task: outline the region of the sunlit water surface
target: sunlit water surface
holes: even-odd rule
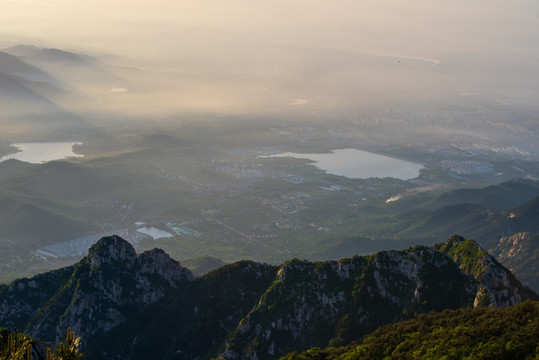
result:
[[[155,239],[164,238],[169,238],[173,236],[172,234],[166,231],[153,227],[143,227],[136,230],[137,231],[141,233],[143,233],[150,236]]]
[[[46,143],[24,143],[12,144],[12,146],[17,148],[19,152],[5,156],[0,158],[0,162],[10,159],[16,159],[25,162],[37,164],[55,160],[58,160],[70,157],[80,157],[84,156],[73,152],[73,145],[80,145],[83,143],[77,142],[48,142]]]
[[[363,179],[375,177],[380,178],[390,177],[405,180],[413,179],[419,175],[419,170],[423,168],[421,164],[372,153],[355,149],[337,149],[328,154],[311,154],[290,153],[274,154],[267,157],[288,157],[312,160],[314,165],[320,169],[330,174],[352,178]]]

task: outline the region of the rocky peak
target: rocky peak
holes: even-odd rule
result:
[[[447,240],[443,243],[438,245],[445,245],[449,247],[456,247],[462,243],[466,241],[467,240],[463,237],[459,235],[455,234],[456,235],[453,235]]]
[[[69,326],[87,340],[111,329],[124,321],[133,313],[177,290],[184,284],[194,280],[193,274],[167,255],[164,251],[157,249],[146,252],[138,256],[130,243],[117,235],[102,238],[90,248],[87,256],[78,263],[61,271],[50,272],[28,279],[17,280],[5,289],[0,289],[0,320],[5,324],[27,329],[31,335],[58,341]],[[31,317],[37,312],[41,313],[39,317]]]
[[[152,274],[158,274],[170,282],[173,287],[177,281],[193,281],[194,277],[190,270],[181,266],[180,262],[173,259],[166,253],[163,250],[155,248],[155,249],[142,253],[138,258],[136,263],[139,274],[143,275]]]
[[[479,245],[472,240],[465,240],[462,236],[454,235],[443,243],[435,246],[434,249],[450,256],[464,273],[470,274],[480,284],[474,302],[474,306],[504,307],[520,303],[522,300],[527,299],[537,300],[537,295],[531,290],[526,288],[515,278],[513,274],[479,246]]]
[[[343,344],[358,340],[376,327],[411,317],[415,314],[467,306],[506,306],[528,298],[537,299],[535,294],[526,295],[512,274],[472,241],[456,236],[433,248],[417,246],[401,251],[383,251],[376,254],[331,261],[313,262],[295,259],[288,261],[279,268],[245,261],[225,266],[195,280],[191,272],[161,250],[155,249],[137,256],[131,245],[116,235],[98,240],[84,260],[72,266],[26,279],[17,280],[8,286],[0,287],[0,323],[4,326],[23,328],[31,335],[52,341],[63,337],[68,326],[83,337],[83,345],[101,355],[95,359],[132,359],[137,352],[137,358],[169,358],[171,353],[176,358],[191,359],[217,357],[224,359],[275,359],[293,350],[304,350],[311,347]],[[155,346],[156,341],[164,346]]]
[[[129,242],[116,235],[102,238],[90,248],[87,257],[89,264],[93,267],[97,266],[98,267],[107,264],[114,264],[122,262],[126,267],[131,268],[134,266],[137,256],[134,248]]]

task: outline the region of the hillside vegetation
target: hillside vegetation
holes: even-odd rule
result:
[[[72,266],[0,286],[0,325],[23,330],[31,336],[51,341],[62,337],[69,326],[82,337],[82,349],[90,359],[115,359],[130,360],[163,359],[275,359],[294,351],[305,351],[313,347],[342,346],[356,341],[382,326],[413,318],[419,314],[450,309],[512,306],[528,299],[539,301],[535,293],[522,285],[511,273],[474,242],[455,235],[436,247],[416,246],[400,251],[382,251],[370,256],[356,256],[337,260],[313,262],[293,258],[278,267],[245,260],[224,266],[197,278],[186,268],[158,248],[137,255],[131,244],[118,236],[106,237],[91,247],[88,256]]]
[[[65,340],[61,341],[56,347],[52,347],[50,343],[48,344],[43,343],[25,334],[18,333],[17,328],[13,332],[6,329],[0,329],[0,360],[30,360],[34,359],[43,360],[80,360],[84,358],[84,354],[79,351],[80,337],[68,328]]]
[[[314,348],[303,353],[291,353],[281,360],[348,360],[371,359],[496,359],[537,359],[539,348],[538,340],[539,332],[539,302],[528,301],[521,304],[506,308],[494,309],[485,308],[448,310],[438,313],[422,314],[413,319],[386,326],[364,337],[361,344],[352,344],[342,347]]]

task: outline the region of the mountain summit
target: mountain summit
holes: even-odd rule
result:
[[[26,330],[31,335],[50,340],[57,341],[63,336],[69,326],[85,340],[105,332],[123,322],[135,312],[156,301],[183,284],[194,280],[193,274],[158,248],[138,255],[131,244],[118,236],[103,237],[90,248],[88,255],[75,265],[36,276],[31,279],[22,279],[0,289],[0,323],[4,326],[16,327]]]
[[[105,237],[101,239],[88,250],[87,260],[92,267],[98,267],[104,265],[113,265],[122,262],[129,269],[133,267],[137,259],[137,255],[132,245],[127,241],[116,235],[109,237]]]

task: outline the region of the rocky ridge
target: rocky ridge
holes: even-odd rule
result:
[[[535,291],[539,291],[539,234],[527,232],[521,232],[510,236],[501,238],[496,245],[488,251],[512,271],[511,272],[517,276],[522,283],[528,286]]]
[[[503,307],[519,303],[524,299],[537,299],[537,295],[521,285],[511,273],[485,252],[474,242],[454,235],[444,243],[433,248],[418,246],[402,251],[383,251],[369,257],[360,257],[315,263],[293,260],[285,264],[279,269],[276,280],[262,297],[257,305],[239,324],[228,339],[225,350],[220,354],[219,359],[270,359],[282,356],[293,350],[311,347],[346,344],[356,340],[381,325],[408,318],[418,313],[473,306]]]
[[[246,261],[227,265],[195,279],[189,271],[158,248],[137,256],[131,245],[117,236],[102,239],[90,249],[88,256],[73,266],[21,280],[0,288],[0,326],[17,327],[36,337],[54,341],[61,337],[66,327],[70,326],[84,338],[84,350],[90,359],[211,359],[275,359],[293,350],[300,351],[314,347],[336,346],[360,340],[362,336],[381,326],[427,312],[466,307],[500,307],[516,304],[526,299],[539,300],[534,292],[522,286],[514,276],[474,242],[455,235],[436,247],[417,246],[401,251],[383,251],[370,256],[356,256],[335,261],[312,262],[293,258],[279,267]]]
[[[449,257],[430,248],[416,247],[405,251],[387,251],[378,253],[370,257],[358,257],[318,263],[296,260],[289,261],[279,269],[276,280],[261,298],[257,306],[244,318],[228,340],[225,351],[220,355],[220,359],[268,359],[283,356],[291,350],[313,346],[346,343],[373,330],[381,323],[390,323],[409,314],[452,307],[461,307],[469,305],[474,297],[477,286],[472,278],[463,273]]]
[[[453,236],[446,242],[435,246],[434,249],[448,254],[459,266],[461,270],[473,276],[475,280],[479,282],[479,286],[474,301],[474,307],[480,305],[494,307],[506,307],[520,303],[523,299],[533,297],[533,291],[523,286],[509,270],[503,266],[495,259],[471,240],[466,240],[460,236]]]
[[[22,279],[0,289],[0,322],[3,326],[23,328],[30,335],[58,342],[69,326],[86,341],[111,329],[124,321],[135,312],[148,305],[155,302],[183,284],[194,280],[192,273],[159,249],[148,251],[138,256],[130,243],[117,236],[103,238],[90,248],[88,255],[74,266],[39,275],[31,279]]]

